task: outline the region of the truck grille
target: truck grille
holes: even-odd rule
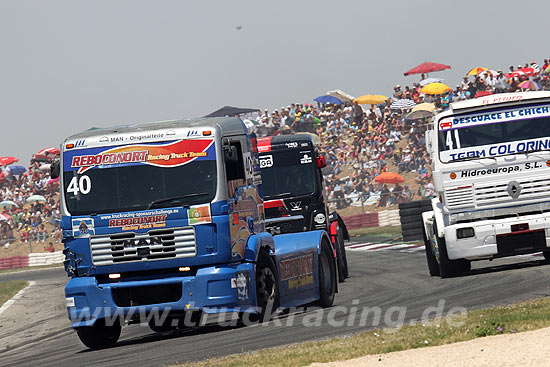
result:
[[[473,188],[470,184],[469,186],[465,186],[454,188],[449,189],[445,191],[445,195],[446,203],[449,209],[458,209],[472,207],[474,204],[474,192]]]
[[[176,228],[152,230],[146,233],[137,233],[129,232],[110,235],[90,236],[90,242],[92,259],[93,265],[108,265],[116,263],[141,261],[191,257],[196,256],[196,246],[195,231],[193,227]]]
[[[516,204],[521,202],[530,201],[534,199],[543,199],[548,200],[550,197],[550,179],[546,178],[538,178],[532,179],[516,180],[521,187],[521,191],[517,199],[513,199],[507,192],[508,185],[511,180],[488,185],[476,185],[475,196],[476,206],[479,208],[484,208],[492,206],[496,204]]]
[[[513,179],[484,184],[480,183],[475,183],[472,185],[448,189],[444,191],[447,207],[451,210],[463,209],[468,208],[478,210],[503,206],[518,205],[523,205],[540,201],[548,201],[550,198],[550,178],[535,178],[531,179],[519,179],[515,180],[522,189],[515,200],[508,192],[508,185]]]

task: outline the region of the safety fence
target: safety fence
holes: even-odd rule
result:
[[[366,227],[391,226],[400,226],[399,214],[399,210],[387,210],[376,213],[368,213],[353,215],[347,217],[343,217],[344,222],[348,229],[356,229]]]
[[[65,255],[60,251],[56,252],[48,253],[32,253],[28,255],[12,256],[13,257],[0,258],[0,270],[25,267],[32,266],[38,266],[54,264],[62,263],[65,259]]]

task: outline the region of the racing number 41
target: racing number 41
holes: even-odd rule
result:
[[[75,176],[71,179],[67,188],[67,192],[74,194],[72,195],[77,195],[80,193],[85,195],[89,193],[91,190],[91,181],[89,177],[90,176],[84,175],[79,177]]]
[[[455,149],[453,141],[453,136],[452,132],[454,132],[454,140],[456,143],[456,149],[460,149],[461,147],[458,129],[453,129],[455,130],[451,130],[447,131],[446,140],[446,144],[449,150],[451,150]]]

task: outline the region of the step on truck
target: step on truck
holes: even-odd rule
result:
[[[67,138],[62,144],[60,162],[52,165],[52,175],[61,177],[62,224],[66,271],[71,278],[64,289],[69,318],[81,341],[89,348],[96,349],[112,346],[118,341],[123,324],[148,323],[153,331],[164,331],[201,324],[205,315],[231,313],[246,321],[269,318],[277,310],[316,302],[325,307],[332,305],[337,287],[336,262],[330,237],[325,230],[273,235],[265,231],[265,218],[256,137],[248,134],[242,120],[234,118],[204,118],[89,130]]]
[[[325,157],[317,151],[315,140],[315,135],[304,133],[258,138],[258,147],[263,186],[266,229],[272,234],[293,233],[316,230],[324,230],[329,233],[333,246],[336,250],[339,281],[343,282],[349,275],[344,240],[349,240],[349,235],[345,224],[336,211],[329,212],[327,203],[322,170],[326,165]]]
[[[498,94],[451,104],[449,109],[435,116],[430,130],[426,134],[426,143],[432,159],[433,179],[436,195],[431,201],[431,209],[421,205],[402,210],[421,217],[429,274],[448,278],[470,270],[471,261],[542,252],[547,261],[550,257],[550,92],[526,92],[524,93]]]

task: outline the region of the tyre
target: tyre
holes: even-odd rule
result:
[[[402,230],[402,233],[403,241],[412,241],[419,240],[423,239],[423,232],[424,232],[423,228],[415,228],[417,229]]]
[[[406,223],[402,223],[401,226],[402,231],[414,230],[421,229],[423,230],[423,222],[421,221],[415,220],[414,222]]]
[[[451,260],[448,257],[445,239],[437,237],[437,228],[434,229],[434,234],[437,240],[438,254],[436,257],[439,267],[439,275],[443,278],[453,277],[465,272],[469,271],[471,268],[471,262],[465,259]]]
[[[336,238],[336,243],[332,244],[336,250],[337,259],[338,273],[338,278],[339,282],[343,282],[348,277],[348,273],[347,260],[344,241],[343,234],[340,228],[338,231]]]
[[[431,200],[427,199],[423,199],[423,200],[412,201],[401,203],[399,205],[399,209],[403,209],[420,208],[430,207],[431,209]]]
[[[79,338],[84,345],[91,349],[102,349],[114,346],[120,337],[121,329],[121,324],[117,321],[111,326],[107,326],[104,319],[98,319],[93,326],[81,327],[75,329]]]
[[[416,217],[421,216],[422,213],[433,209],[430,207],[431,208],[418,207],[419,208],[400,209],[399,212],[400,217],[414,216]]]
[[[413,216],[404,216],[400,217],[400,223],[402,224],[415,223],[422,222],[422,219],[421,215],[415,215]]]
[[[436,258],[434,254],[433,249],[431,242],[427,239],[425,232],[423,234],[423,238],[424,242],[428,268],[430,276],[438,276],[440,275],[439,266]]]
[[[319,290],[320,296],[319,301],[319,305],[324,308],[332,306],[335,298],[336,282],[336,271],[329,246],[324,240],[321,245],[321,250],[319,255],[318,264]]]
[[[279,297],[279,286],[276,268],[272,258],[265,249],[261,249],[258,256],[255,273],[256,301],[258,311],[258,315],[250,315],[250,319],[252,322],[254,318],[264,321],[270,320],[279,307],[280,298]]]

